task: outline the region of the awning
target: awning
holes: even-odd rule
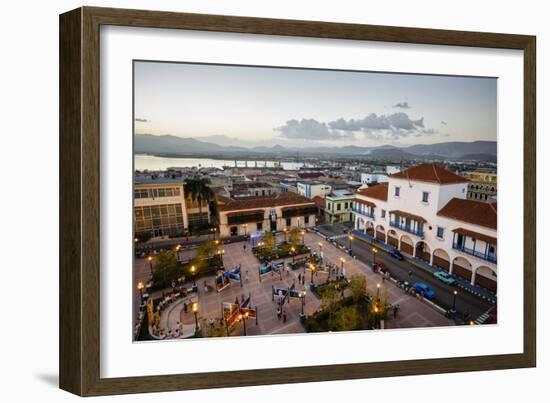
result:
[[[264,214],[264,210],[260,209],[256,210],[245,210],[228,213],[226,214],[228,218],[229,217],[242,216],[247,216],[259,214]]]
[[[470,237],[474,239],[478,239],[486,242],[493,245],[497,245],[497,238],[496,238],[483,234],[470,230],[463,228],[457,228],[453,230],[452,231],[452,232],[463,235],[464,236]]]
[[[370,207],[376,207],[375,203],[365,200],[357,198],[356,197],[353,201],[360,204]]]
[[[421,223],[425,223],[428,221],[423,218],[423,217],[409,213],[402,211],[398,210],[394,210],[389,212],[389,214],[393,214],[403,218],[408,218],[414,221]]]

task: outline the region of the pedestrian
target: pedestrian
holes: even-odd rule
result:
[[[246,249],[246,244],[247,243],[243,244],[243,250],[245,253]]]
[[[283,311],[283,323],[286,323],[287,319],[287,316],[286,311]]]
[[[185,314],[186,312],[187,314],[188,307],[187,302],[184,302],[183,306]]]
[[[277,310],[277,316],[280,321],[281,318],[281,309],[279,305],[279,308]]]
[[[301,272],[298,276],[298,282],[301,283]]]

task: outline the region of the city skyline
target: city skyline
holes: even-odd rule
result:
[[[429,144],[452,141],[497,140],[496,130],[497,79],[491,78],[443,76],[262,67],[149,62],[139,61],[134,64],[135,133],[159,135],[167,134],[207,141],[235,140],[242,146],[273,145],[300,147],[317,145],[336,146],[356,145],[363,146]]]

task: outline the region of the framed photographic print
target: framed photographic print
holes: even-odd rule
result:
[[[84,396],[529,367],[536,366],[535,262],[535,40],[533,36],[83,7],[60,16],[60,387]]]

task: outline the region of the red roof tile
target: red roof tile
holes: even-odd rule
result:
[[[254,197],[244,197],[233,200],[223,200],[218,197],[218,209],[220,212],[225,211],[234,211],[252,209],[274,207],[297,205],[310,205],[315,206],[314,202],[307,198],[295,193],[282,193],[276,196]]]
[[[312,200],[319,208],[324,209],[325,207],[325,200],[323,197],[319,196],[314,196]]]
[[[387,201],[388,195],[388,183],[376,184],[378,185],[369,186],[368,188],[359,190],[357,194],[368,197],[378,199],[383,201]]]
[[[432,182],[442,184],[463,183],[470,182],[465,178],[451,172],[441,166],[431,163],[424,163],[419,165],[413,166],[403,171],[390,175],[393,178],[407,179],[413,181]]]
[[[443,216],[464,222],[496,230],[497,228],[497,204],[473,200],[453,198],[437,213],[439,216]]]

